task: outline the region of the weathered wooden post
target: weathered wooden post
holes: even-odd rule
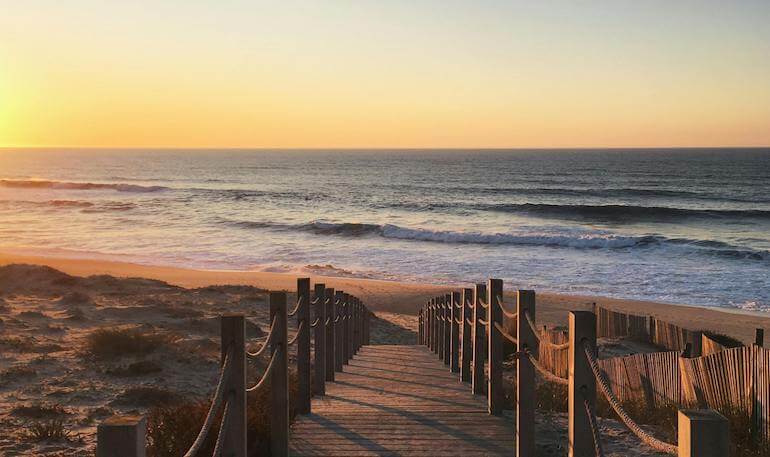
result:
[[[335,381],[335,326],[334,322],[336,305],[335,304],[335,292],[334,288],[325,288],[326,306],[326,323],[327,323],[325,331],[325,354],[326,358],[325,367],[326,371],[325,378],[326,381]]]
[[[374,313],[366,308],[365,333],[364,345],[371,345],[371,323]]]
[[[343,352],[343,327],[344,323],[343,318],[344,294],[341,290],[340,291],[335,292],[335,303],[336,303],[334,316],[335,324],[333,325],[334,329],[334,354],[334,365],[335,371],[340,372],[343,370],[343,363],[344,359]]]
[[[534,366],[528,356],[519,356],[517,364],[517,384],[516,395],[517,413],[516,429],[517,457],[526,457],[535,455],[535,409],[536,405],[535,372]],[[516,318],[518,352],[527,351],[531,357],[538,357],[539,351],[538,339],[527,321],[528,315],[532,322],[536,322],[536,303],[535,290],[519,290],[517,294],[517,320]]]
[[[755,345],[760,346],[758,347],[763,347],[764,334],[764,330],[761,328],[757,328],[755,332]]]
[[[444,361],[445,343],[445,317],[446,315],[443,296],[437,297],[438,311],[438,327],[439,325],[438,334],[439,339],[438,344],[438,356],[439,360]]]
[[[703,335],[702,331],[688,331],[687,333],[690,340],[691,345],[691,357],[702,357],[702,345]]]
[[[314,372],[313,381],[315,393],[319,395],[325,395],[326,362],[325,347],[326,336],[325,331],[326,310],[325,297],[325,284],[315,284],[314,288],[315,302],[315,319],[316,325],[314,335]]]
[[[418,310],[418,327],[417,344],[422,346],[423,342],[423,309]]]
[[[230,367],[229,381],[225,392],[230,393],[227,403],[231,410],[227,430],[224,430],[222,450],[223,454],[241,457],[246,457],[246,427],[247,423],[246,414],[246,380],[245,339],[245,320],[243,315],[230,315],[221,317],[221,359],[223,364],[229,352],[233,358]]]
[[[311,350],[310,327],[310,278],[299,278],[297,281],[297,295],[299,306],[297,313],[297,322],[299,335],[297,342],[297,365],[298,383],[297,414],[309,414],[311,410],[311,396],[312,396],[310,383],[311,373],[310,354]]]
[[[476,284],[474,291],[473,343],[472,391],[475,394],[480,395],[484,393],[485,373],[485,346],[486,341],[485,328],[482,322],[486,314],[482,305],[482,303],[486,295],[486,285],[482,284]]]
[[[353,309],[353,354],[357,353],[359,348],[360,334],[359,320],[360,318],[360,301],[356,298]]]
[[[488,390],[488,410],[490,414],[498,415],[502,414],[504,397],[502,382],[502,359],[503,345],[502,336],[498,327],[503,325],[503,318],[500,301],[503,291],[503,281],[499,279],[490,279],[488,282],[487,293],[488,313],[487,317],[488,327],[488,351],[489,367]]]
[[[569,445],[569,457],[581,457],[594,455],[595,450],[590,422],[586,412],[585,403],[587,401],[591,409],[595,411],[596,399],[596,381],[584,350],[586,346],[592,351],[596,351],[596,316],[593,312],[581,311],[571,311],[569,315],[569,367],[568,371],[569,383],[568,413],[569,417],[568,441]]]
[[[459,339],[460,325],[458,322],[462,316],[462,308],[460,304],[461,297],[459,292],[452,292],[450,299],[451,312],[450,315],[450,323],[451,327],[450,334],[451,344],[450,351],[451,355],[450,364],[450,370],[455,373],[459,372],[460,355],[459,353],[460,343]]]
[[[346,353],[346,358],[348,362],[352,359],[354,352],[354,345],[353,310],[356,299],[354,296],[350,296],[346,305],[347,321],[346,327],[348,330],[348,345]]]
[[[274,318],[276,323],[273,331],[277,333],[271,339],[271,357],[276,357],[270,382],[271,407],[270,411],[271,431],[271,456],[282,457],[289,456],[289,404],[288,369],[287,294],[283,292],[270,292],[269,300],[271,323]],[[244,435],[246,434],[244,420]],[[228,455],[224,451],[222,455]]]
[[[431,317],[431,350],[436,354],[438,350],[437,342],[438,338],[438,327],[437,322],[438,316],[436,303],[436,299],[432,298],[430,301]]]
[[[451,335],[453,310],[452,298],[452,294],[447,294],[443,297],[444,303],[444,348],[443,361],[446,366],[451,366]]]
[[[349,363],[350,347],[350,328],[349,313],[351,297],[348,293],[343,293],[342,320],[341,322],[342,326],[342,354],[343,364],[346,365]]]
[[[140,415],[126,415],[124,416],[113,416],[108,418],[98,425],[97,430],[97,442],[96,457],[145,457],[147,421],[145,417]]]
[[[725,417],[713,410],[680,410],[678,414],[678,457],[723,457],[729,455],[729,424]]]
[[[461,314],[462,322],[461,349],[460,347],[461,357],[460,380],[463,382],[471,382],[471,364],[473,353],[472,327],[470,322],[473,315],[472,305],[473,295],[473,290],[469,288],[464,288],[461,295],[462,309]]]

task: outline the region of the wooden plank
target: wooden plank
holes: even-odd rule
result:
[[[457,375],[446,368],[427,347],[421,346],[364,346],[336,376],[335,382],[326,383],[326,396],[312,398],[312,414],[298,417],[291,431],[290,454],[298,456],[313,455],[432,455],[512,455],[516,452],[512,418],[492,416],[487,413],[484,397],[474,396],[468,386],[461,383]]]

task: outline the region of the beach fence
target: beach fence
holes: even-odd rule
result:
[[[569,453],[571,457],[592,455],[603,456],[602,440],[595,413],[597,391],[601,393],[624,424],[643,442],[655,450],[672,455],[695,457],[720,457],[727,455],[729,441],[727,419],[712,409],[681,409],[678,414],[678,443],[674,444],[658,439],[637,424],[624,409],[623,402],[645,383],[649,403],[663,406],[682,397],[681,377],[672,374],[682,359],[677,351],[633,356],[598,361],[597,333],[610,331],[614,336],[650,335],[650,321],[639,316],[618,319],[607,313],[603,314],[604,324],[594,312],[580,311],[569,312],[569,332],[550,331],[536,326],[536,303],[534,290],[518,290],[514,310],[503,305],[502,280],[492,279],[486,284],[478,284],[472,289],[464,289],[430,299],[418,314],[418,342],[433,351],[449,370],[458,372],[459,382],[469,383],[474,394],[487,396],[488,413],[498,415],[503,411],[502,351],[503,341],[515,345],[513,356],[517,362],[516,377],[516,456],[535,456],[535,372],[545,379],[568,387],[569,421]],[[763,356],[758,364],[770,365],[770,359]],[[762,400],[767,404],[768,396],[763,392]],[[765,371],[762,379],[770,380]]]
[[[310,414],[312,391],[323,395],[326,382],[334,380],[334,373],[341,371],[362,346],[370,343],[370,322],[372,314],[359,298],[316,283],[311,294],[310,279],[302,278],[297,280],[297,303],[292,311],[287,310],[287,292],[269,292],[270,329],[259,350],[252,352],[246,351],[245,318],[242,314],[221,316],[221,367],[211,403],[203,424],[185,457],[200,456],[205,443],[216,435],[213,454],[241,457],[247,456],[247,393],[270,387],[270,448],[271,456],[288,456],[290,411],[289,406],[289,346],[297,345],[296,367],[298,383],[297,413]],[[121,416],[107,419],[97,429],[97,457],[145,457],[146,419],[141,416]],[[263,355],[271,357],[259,380],[248,386],[245,367]],[[295,336],[289,340],[288,323],[290,317],[295,317],[297,325]],[[314,362],[311,367],[311,352]]]

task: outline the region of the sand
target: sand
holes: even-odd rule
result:
[[[550,325],[567,325],[568,311],[590,309],[592,303],[634,314],[651,315],[686,328],[705,329],[729,335],[748,343],[754,342],[755,328],[764,328],[766,334],[770,334],[770,317],[760,313],[741,312],[721,309],[667,304],[648,301],[547,293],[537,293],[537,322]],[[107,274],[119,277],[137,277],[161,280],[178,286],[190,288],[218,284],[231,284],[248,285],[267,290],[295,290],[297,275],[278,273],[243,271],[213,271],[139,265],[125,262],[44,257],[0,252],[0,265],[12,263],[25,263],[50,266],[72,275],[83,276],[98,274]],[[406,283],[391,281],[309,275],[314,282],[323,282],[329,287],[340,289],[362,298],[372,310],[414,315],[427,299],[450,290],[447,285]],[[506,292],[506,301],[512,301],[512,292]],[[456,288],[473,286],[470,284],[457,284]]]
[[[249,341],[254,349],[263,339],[269,323],[264,290],[295,290],[296,276],[275,273],[189,270],[109,261],[56,258],[0,253],[0,455],[93,455],[96,424],[114,413],[143,413],[174,398],[207,398],[215,384],[219,361],[219,316],[230,311],[247,315]],[[587,309],[593,302],[640,314],[648,313],[691,328],[706,328],[751,341],[754,327],[770,328],[768,317],[631,300],[544,294],[538,296],[538,323],[565,325],[568,309]],[[378,315],[372,326],[372,343],[413,344],[416,339],[416,312],[428,297],[448,291],[448,286],[404,283],[364,279],[312,276],[314,280],[361,297]],[[156,338],[156,347],[134,354],[100,357],[88,351],[89,337],[101,329],[126,329]],[[545,455],[564,455],[566,417],[562,414],[544,414],[539,420],[538,443]],[[609,455],[654,456],[614,420],[602,419]],[[42,442],[24,437],[31,425],[54,418],[62,419],[70,435],[66,441]],[[604,355],[645,350],[628,346],[629,342],[603,341]],[[256,365],[248,375],[254,380],[262,368]]]

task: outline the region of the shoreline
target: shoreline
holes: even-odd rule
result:
[[[295,290],[297,277],[310,277],[313,282],[325,283],[329,287],[342,289],[360,297],[375,311],[414,315],[427,299],[462,285],[443,285],[360,278],[254,271],[188,269],[176,267],[153,266],[113,260],[102,260],[41,255],[23,253],[19,250],[0,250],[0,266],[16,263],[45,265],[75,276],[86,276],[106,274],[118,277],[129,277],[161,280],[174,285],[190,288],[229,284],[248,285],[268,290]],[[589,310],[593,303],[613,309],[634,314],[651,315],[690,329],[704,329],[726,334],[752,344],[755,328],[763,328],[770,334],[770,313],[754,312],[745,310],[662,303],[650,301],[595,296],[575,295],[543,292],[538,294],[537,322],[552,325],[566,325],[569,310]],[[505,291],[505,298],[513,297],[513,291]]]

